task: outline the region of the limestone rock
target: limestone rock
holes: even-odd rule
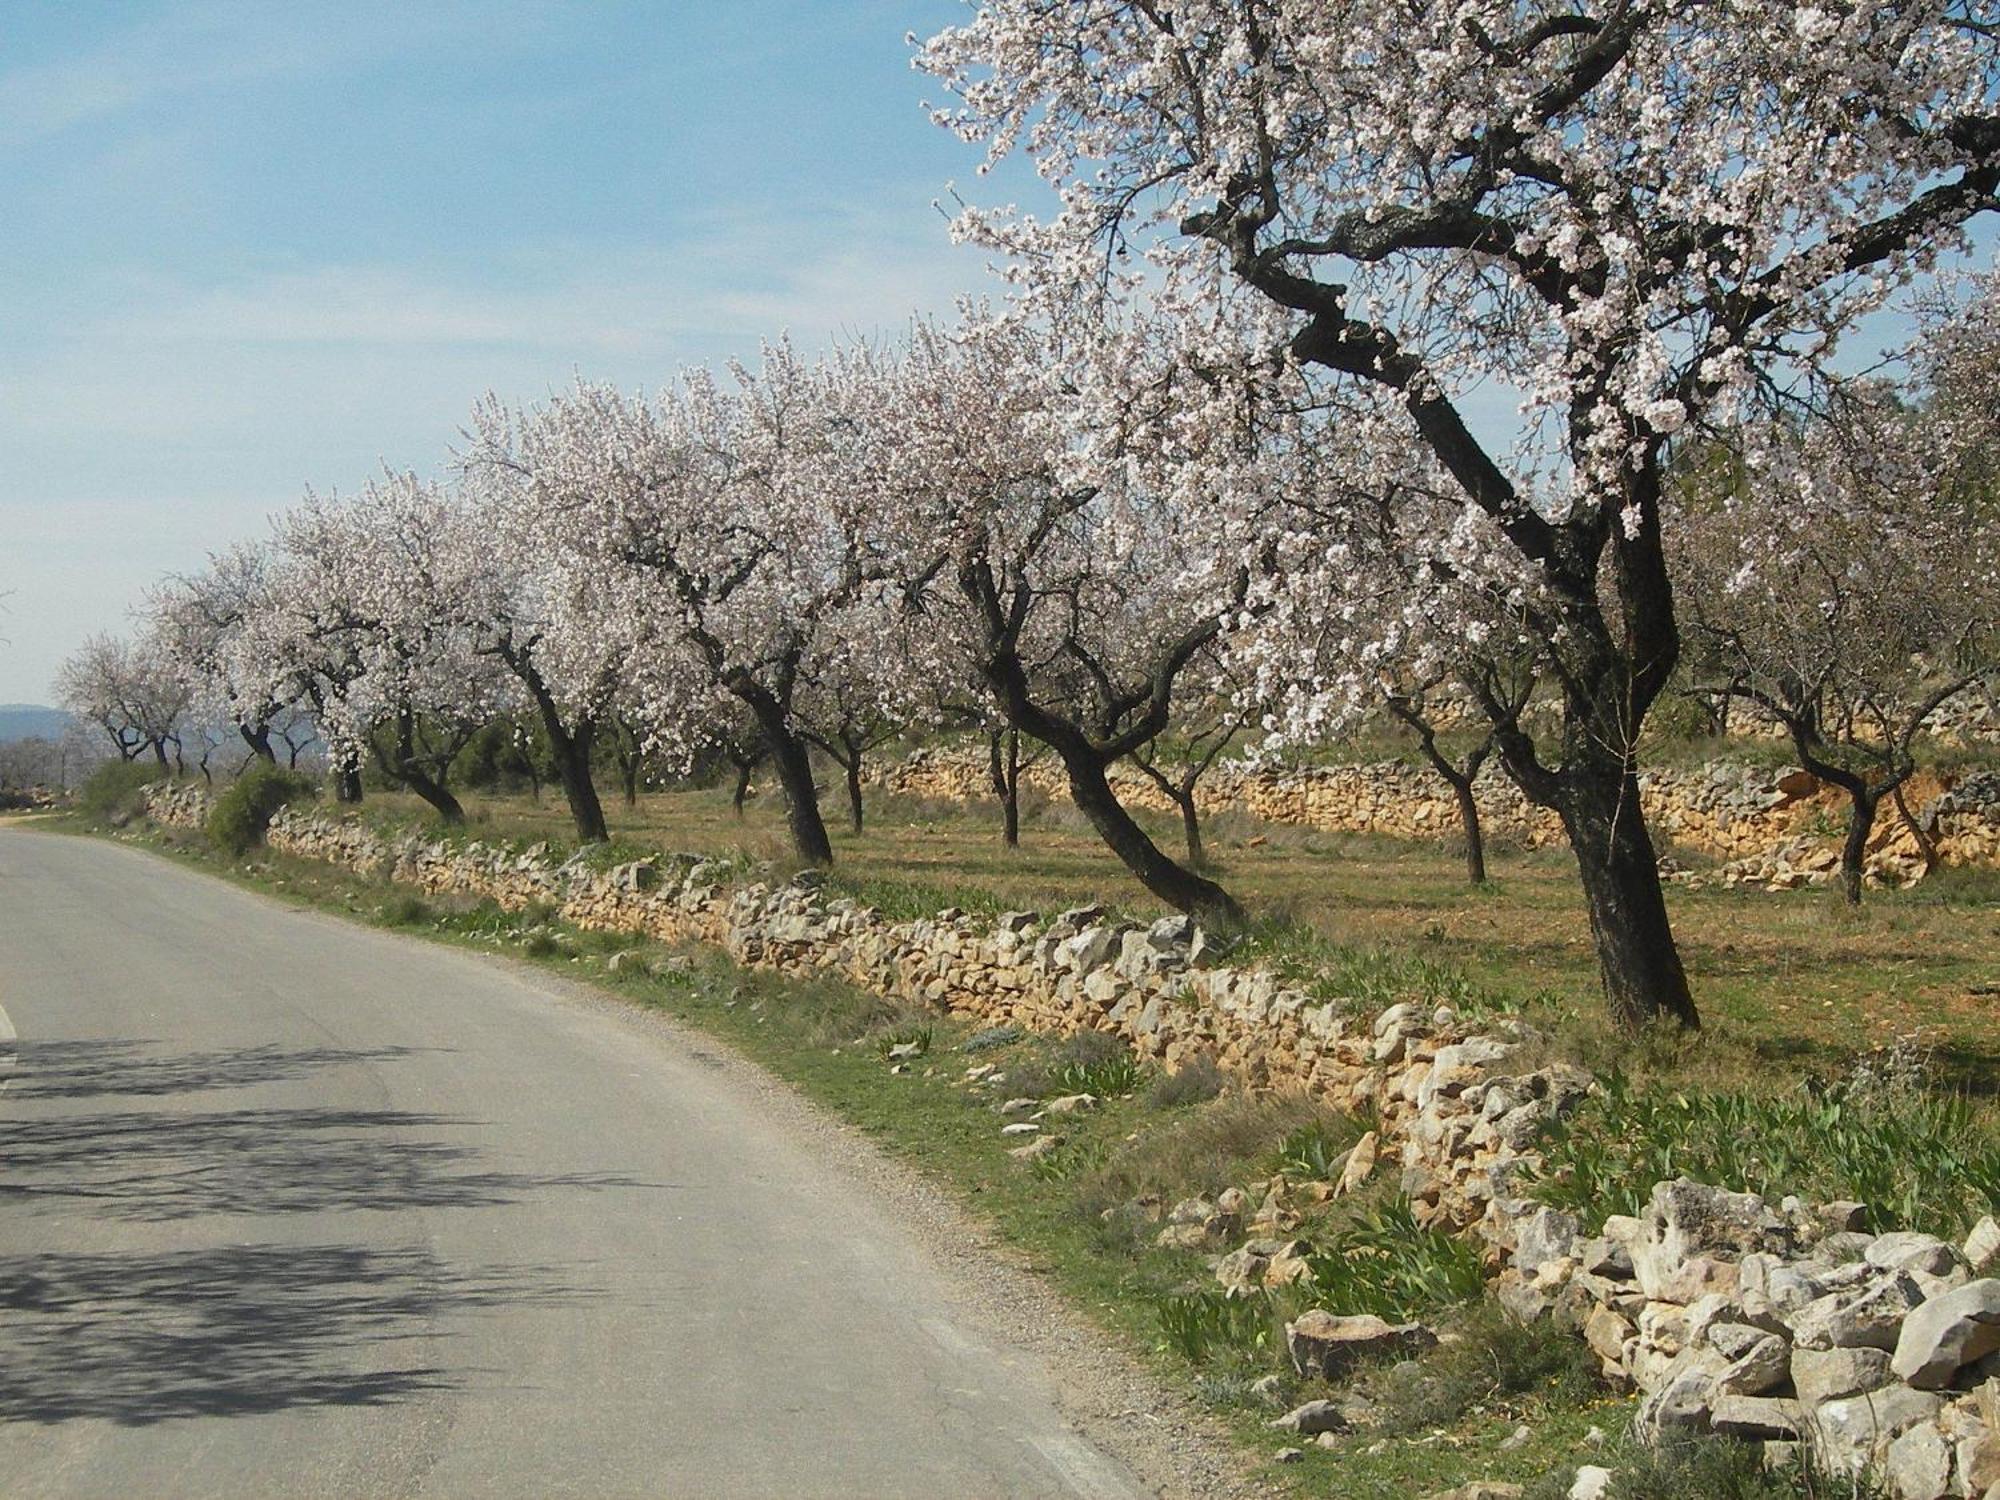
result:
[[[1372,1314],[1344,1316],[1313,1308],[1285,1326],[1287,1348],[1295,1369],[1301,1374],[1336,1379],[1362,1357],[1387,1352],[1411,1352],[1436,1344],[1436,1335],[1421,1324],[1392,1325]]]
[[[1943,1405],[1941,1396],[1893,1384],[1876,1391],[1825,1402],[1812,1411],[1811,1425],[1813,1439],[1822,1458],[1840,1473],[1856,1474],[1879,1462],[1895,1438],[1916,1425],[1934,1418]]]
[[[1721,1395],[1715,1400],[1711,1415],[1712,1430],[1725,1435],[1747,1440],[1796,1440],[1806,1421],[1804,1410],[1798,1402],[1788,1399],[1746,1395]]]
[[[1350,1424],[1345,1414],[1334,1401],[1320,1399],[1307,1402],[1268,1424],[1272,1428],[1294,1432],[1302,1436],[1310,1436],[1328,1432],[1340,1432],[1348,1430]]]
[[[1949,1494],[1952,1464],[1952,1450],[1935,1425],[1924,1421],[1895,1438],[1888,1450],[1883,1470],[1891,1492],[1899,1500],[1942,1500]]]
[[[1879,1388],[1890,1379],[1890,1355],[1883,1350],[1863,1347],[1821,1350],[1793,1349],[1790,1358],[1790,1373],[1798,1398],[1809,1406]]]
[[[1921,1288],[1907,1274],[1895,1273],[1857,1292],[1837,1289],[1800,1309],[1788,1319],[1796,1346],[1808,1349],[1854,1348],[1869,1347],[1894,1351],[1908,1315],[1924,1300]]]
[[[1789,1227],[1757,1195],[1732,1193],[1683,1178],[1655,1185],[1643,1222],[1642,1232],[1632,1251],[1636,1277],[1648,1298],[1658,1297],[1670,1278],[1695,1256],[1709,1256],[1721,1260],[1736,1260],[1752,1252],[1789,1250],[1791,1238]]]
[[[1898,1376],[1920,1390],[1934,1390],[1948,1385],[1960,1368],[2000,1349],[2000,1278],[1975,1281],[1923,1304],[1908,1316],[1896,1345],[1892,1368]]]
[[[2000,1223],[1991,1215],[1985,1215],[1974,1225],[1962,1247],[1962,1255],[1974,1275],[1983,1275],[2000,1263]]]
[[[1512,1256],[1512,1265],[1530,1274],[1545,1262],[1571,1255],[1580,1236],[1581,1225],[1573,1215],[1543,1206],[1516,1225],[1516,1247]]]

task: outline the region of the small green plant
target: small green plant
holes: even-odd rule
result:
[[[959,1050],[969,1055],[1006,1046],[1023,1039],[1025,1033],[1021,1027],[1011,1024],[1003,1024],[980,1030],[961,1043]]]
[[[1354,1140],[1347,1132],[1326,1121],[1312,1120],[1289,1133],[1278,1148],[1274,1162],[1278,1171],[1295,1180],[1334,1180],[1339,1176],[1347,1155],[1354,1145]]]
[[[436,920],[435,910],[422,898],[408,892],[394,896],[381,908],[380,919],[387,925],[399,927],[412,927],[430,925]]]
[[[1328,1244],[1307,1257],[1322,1305],[1341,1314],[1371,1313],[1396,1323],[1479,1297],[1485,1285],[1479,1252],[1467,1238],[1417,1224],[1408,1200],[1398,1199],[1357,1218]]]
[[[521,941],[521,950],[526,956],[537,959],[568,956],[570,949],[556,934],[545,927],[537,927],[527,932]]]
[[[1884,1493],[1872,1479],[1831,1472],[1804,1447],[1790,1462],[1766,1465],[1761,1445],[1716,1437],[1680,1438],[1651,1448],[1628,1442],[1594,1460],[1615,1471],[1608,1500],[1884,1500]],[[1568,1494],[1575,1470],[1569,1467],[1553,1472],[1524,1493],[1523,1500],[1556,1500]]]
[[[272,817],[289,802],[311,798],[315,786],[309,778],[263,761],[252,762],[229,787],[214,799],[203,830],[217,849],[233,857],[240,857],[261,842]]]
[[[1102,1098],[1119,1096],[1133,1092],[1144,1079],[1143,1069],[1137,1060],[1128,1053],[1096,1062],[1073,1062],[1062,1065],[1049,1075],[1050,1091],[1059,1094],[1087,1093]]]
[[[100,765],[83,784],[78,793],[78,806],[91,820],[121,828],[144,814],[146,787],[165,778],[167,773],[155,764],[113,760]]]
[[[1264,1296],[1245,1298],[1232,1296],[1218,1288],[1204,1288],[1193,1291],[1170,1293],[1158,1298],[1157,1312],[1163,1348],[1179,1354],[1191,1364],[1201,1366],[1226,1355],[1239,1359],[1259,1355],[1273,1346],[1272,1313]]]
[[[1583,1341],[1545,1321],[1525,1325],[1489,1299],[1476,1304],[1450,1329],[1450,1336],[1419,1358],[1385,1369],[1368,1391],[1380,1414],[1379,1425],[1386,1433],[1397,1434],[1449,1426],[1477,1409],[1517,1409],[1537,1403],[1571,1407],[1584,1404],[1602,1391],[1595,1355]]]

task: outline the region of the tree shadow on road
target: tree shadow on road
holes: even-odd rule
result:
[[[347,1048],[329,1046],[304,1048],[269,1045],[196,1052],[162,1052],[160,1043],[147,1039],[35,1041],[21,1042],[10,1096],[14,1099],[79,1099],[113,1095],[151,1097],[297,1081],[323,1068],[396,1060],[423,1050],[409,1047]]]
[[[669,1186],[609,1173],[530,1173],[486,1167],[476,1147],[450,1138],[481,1123],[443,1115],[390,1109],[274,1108],[194,1112],[140,1111],[45,1116],[0,1122],[0,1157],[8,1171],[0,1186],[0,1205],[49,1207],[71,1216],[80,1210],[125,1220],[166,1221],[216,1214],[289,1214],[340,1211],[491,1207],[552,1190],[663,1189]]]
[[[90,1417],[135,1427],[178,1418],[251,1415],[304,1406],[381,1406],[459,1384],[461,1377],[439,1362],[443,1342],[432,1326],[440,1313],[563,1302],[594,1294],[567,1287],[547,1269],[505,1266],[455,1272],[424,1250],[318,1245],[233,1247],[158,1254],[64,1254],[0,1257],[0,1305],[7,1331],[0,1343],[0,1422],[57,1423]]]

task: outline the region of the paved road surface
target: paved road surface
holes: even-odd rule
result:
[[[18,1056],[0,1091],[0,1496],[608,1496],[1125,1497],[1142,1492],[1126,1471],[1074,1433],[1056,1411],[1050,1373],[988,1330],[893,1210],[693,1043],[471,956],[289,910],[130,849],[0,828],[0,998],[18,1035]]]

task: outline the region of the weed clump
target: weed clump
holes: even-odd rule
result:
[[[1144,1095],[1144,1104],[1151,1110],[1169,1110],[1212,1100],[1220,1094],[1225,1082],[1223,1074],[1210,1058],[1201,1057],[1192,1060],[1176,1070],[1163,1073],[1156,1077]]]
[[[1437,1310],[1477,1299],[1485,1287],[1480,1253],[1470,1240],[1443,1230],[1419,1226],[1407,1200],[1398,1199],[1355,1217],[1330,1243],[1306,1256],[1321,1305],[1343,1314],[1372,1313],[1391,1322],[1405,1322]]]
[[[1368,1395],[1377,1412],[1376,1427],[1394,1436],[1448,1426],[1479,1409],[1510,1408],[1533,1401],[1563,1406],[1580,1406],[1602,1391],[1594,1355],[1582,1340],[1545,1322],[1525,1325],[1492,1301],[1482,1301],[1452,1327],[1450,1336],[1419,1358],[1392,1366],[1371,1384]]]
[[[216,849],[232,857],[240,857],[262,841],[272,817],[289,802],[310,798],[315,792],[311,779],[261,760],[246,768],[213,802],[203,829]]]
[[[114,827],[124,827],[144,814],[146,787],[165,778],[167,773],[156,765],[117,761],[108,761],[96,769],[78,791],[78,805],[90,819]]]
[[[1672,1439],[1655,1448],[1627,1443],[1601,1461],[1616,1472],[1609,1493],[1610,1500],[1885,1500],[1884,1492],[1871,1478],[1828,1472],[1804,1447],[1790,1463],[1766,1465],[1761,1445],[1718,1437]],[[1560,1500],[1568,1494],[1576,1470],[1566,1467],[1547,1475],[1524,1492],[1523,1500]]]
[[[1963,1095],[1930,1087],[1901,1068],[1876,1066],[1834,1083],[1810,1083],[1782,1093],[1641,1090],[1620,1070],[1606,1076],[1601,1091],[1548,1133],[1536,1198],[1600,1224],[1607,1214],[1639,1214],[1654,1182],[1682,1176],[1734,1191],[1852,1200],[1867,1204],[1876,1232],[1907,1228],[1953,1236],[2000,1201],[2000,1138]]]

